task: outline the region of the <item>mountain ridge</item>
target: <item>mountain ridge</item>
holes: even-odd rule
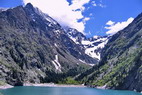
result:
[[[67,34],[69,37],[70,38],[77,44],[81,46],[80,47],[85,49],[85,53],[89,56],[98,60],[99,62],[101,58],[100,57],[101,53],[100,55],[102,49],[103,49],[107,42],[110,38],[112,36],[95,36],[88,38],[80,32],[75,29],[70,28],[67,30]]]
[[[97,65],[83,73],[77,78],[77,80],[81,80],[87,84],[89,85],[93,85],[94,87],[105,86],[105,88],[112,89],[127,90],[131,90],[141,92],[142,90],[142,86],[141,82],[142,77],[141,74],[142,70],[141,68],[142,66],[141,61],[142,63],[141,57],[142,59],[142,38],[141,40],[142,34],[142,14],[141,14],[137,16],[131,24],[130,24],[124,29],[112,36],[106,45],[103,49],[101,53],[102,53],[102,58],[98,65]]]
[[[23,85],[23,83],[28,82],[34,83],[53,82],[58,82],[70,76],[74,76],[90,67],[89,63],[90,64],[98,63],[97,62],[97,60],[90,57],[90,56],[86,55],[83,49],[81,48],[70,39],[66,34],[64,30],[56,21],[46,14],[42,13],[39,9],[33,7],[32,4],[28,3],[25,7],[21,6],[4,11],[0,12],[0,43],[1,41],[0,48],[0,81],[2,81],[12,85]]]
[[[82,83],[86,85],[90,85],[94,87],[104,87],[109,89],[130,90],[134,90],[140,92],[142,91],[142,85],[141,81],[142,77],[142,40],[142,13],[136,17],[134,21],[124,29],[120,31],[112,36],[103,36],[105,37],[96,36],[88,38],[83,34],[75,29],[71,28],[67,28],[65,29],[57,22],[48,15],[42,12],[37,8],[33,7],[29,2],[26,6],[19,6],[15,8],[5,10],[0,12],[0,82],[7,83],[14,86],[21,86],[25,83],[47,83],[51,82],[58,83]]]

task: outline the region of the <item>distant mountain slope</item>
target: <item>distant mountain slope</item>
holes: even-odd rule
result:
[[[91,57],[98,60],[99,62],[100,59],[100,55],[101,57],[100,53],[101,51],[105,46],[110,37],[111,36],[101,36],[103,37],[99,36],[95,36],[90,38],[86,38],[86,36],[85,36],[81,33],[75,29],[70,28],[67,30],[67,34],[69,37],[70,38],[77,44],[81,46],[80,47],[84,48],[85,49],[85,53]]]
[[[135,18],[135,19],[130,25],[121,31],[120,31],[111,37],[104,49],[102,51],[102,59],[99,64],[100,65],[95,66],[91,69],[81,74],[77,79],[77,80],[81,80],[87,84],[93,85],[96,86],[105,86],[103,87],[114,89],[133,90],[141,92],[142,90],[142,13]]]
[[[19,6],[15,8],[0,12],[0,80],[8,83],[12,85],[23,85],[24,82],[40,83],[41,82],[49,82],[54,80],[58,81],[61,77],[58,77],[56,74],[60,73],[68,75],[75,75],[82,72],[90,66],[87,64],[93,64],[97,63],[97,60],[92,58],[86,54],[85,53],[84,49],[80,48],[80,46],[74,43],[66,34],[63,28],[53,19],[36,8],[34,8],[31,4],[27,4],[25,7],[21,6]],[[71,74],[69,73],[72,72]]]

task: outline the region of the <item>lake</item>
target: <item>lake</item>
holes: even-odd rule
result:
[[[82,87],[83,88],[79,87],[81,88],[77,87],[79,88],[75,87],[34,87],[30,86],[32,87],[16,87],[4,90],[0,90],[0,92],[4,94],[5,95],[142,95],[142,94],[136,92],[130,91],[126,91],[110,90],[104,90],[92,88]]]

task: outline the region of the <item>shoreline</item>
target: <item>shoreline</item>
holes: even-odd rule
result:
[[[107,85],[103,85],[105,86],[98,86],[95,88],[100,89],[107,89]]]
[[[82,88],[89,87],[91,86],[86,86],[82,84],[78,85],[72,84],[61,84],[47,83],[34,83],[36,84],[30,83],[24,83],[23,86],[29,86],[42,87],[71,87]],[[7,84],[3,85],[0,85],[0,90],[4,90],[7,89],[15,87],[14,86]],[[96,87],[90,87],[93,88],[105,90],[109,90],[106,88],[106,85],[102,86]],[[142,93],[142,91],[140,92],[138,93]],[[136,92],[138,91],[133,90]],[[129,89],[129,91],[130,91],[130,90]]]
[[[81,85],[68,84],[59,84],[49,83],[35,84],[30,83],[26,83],[22,86],[34,86],[39,87],[37,86],[42,87],[88,87],[83,85],[79,84]]]
[[[24,83],[23,86],[29,86],[42,87],[88,87],[83,85],[79,84],[81,85],[68,84],[61,84],[47,83],[42,83],[38,84],[34,83],[36,84],[30,83]],[[3,85],[0,85],[0,90],[9,89],[9,88],[13,88],[14,86],[7,84]]]
[[[0,91],[2,88],[2,90],[10,88],[13,88],[14,86],[7,84],[3,85],[0,85]]]

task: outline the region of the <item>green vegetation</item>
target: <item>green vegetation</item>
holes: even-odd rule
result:
[[[105,48],[102,51],[102,59],[99,64],[88,70],[77,77],[76,80],[79,80],[84,83],[88,85],[101,86],[107,85],[107,88],[120,89],[126,89],[140,91],[142,90],[141,86],[142,86],[141,82],[142,80],[142,38],[141,40],[142,34],[142,14],[141,14],[134,20],[135,21],[128,26],[128,27],[112,36]]]
[[[100,67],[96,65],[94,68],[95,69],[94,71],[92,70],[90,74],[84,77],[82,78],[84,79],[77,79],[76,77],[76,80],[81,80],[82,84],[84,82],[90,85],[101,86],[103,86],[107,84],[107,86],[112,87],[116,87],[120,84],[124,82],[124,79],[128,76],[130,71],[136,66],[137,62],[137,61],[135,60],[140,59],[141,50],[137,50],[139,51],[136,51],[132,54],[126,57],[122,57],[118,59],[120,60],[115,62],[116,63],[109,64],[105,64]],[[82,76],[84,74],[81,74],[78,78]],[[86,71],[85,73],[87,73]]]
[[[4,81],[0,81],[0,86],[7,84],[4,82]]]
[[[76,85],[81,83],[77,81],[70,77],[68,77],[61,82],[58,83],[61,84],[73,84]]]

